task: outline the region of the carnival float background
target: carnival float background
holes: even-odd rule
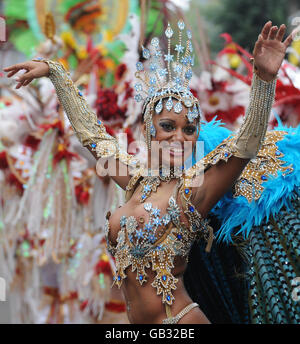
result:
[[[78,142],[58,102],[51,82],[45,78],[34,81],[30,86],[16,90],[14,81],[8,80],[1,74],[0,95],[0,276],[5,278],[7,285],[7,303],[0,302],[0,322],[27,323],[128,323],[121,293],[110,288],[114,261],[107,251],[103,237],[104,215],[107,210],[117,208],[123,201],[123,192],[106,177],[101,178],[95,174],[95,160]],[[250,42],[238,43],[233,39],[233,32],[221,32],[222,49],[214,51],[206,27],[212,24],[204,20],[202,14],[206,1],[200,1],[202,7],[198,7],[196,2],[185,2],[178,7],[178,1],[98,0],[81,1],[77,0],[25,0],[11,0],[3,2],[1,10],[6,19],[8,42],[0,44],[0,68],[19,62],[39,56],[60,60],[71,73],[72,77],[111,135],[127,134],[128,143],[140,137],[140,118],[141,106],[134,101],[134,81],[135,65],[141,58],[140,44],[147,46],[153,36],[160,35],[168,21],[175,22],[182,17],[195,33],[193,42],[196,59],[195,73],[191,83],[193,92],[198,96],[204,115],[203,122],[220,119],[229,130],[236,130],[241,123],[247,106],[252,74]],[[268,129],[277,126],[277,115],[284,125],[296,127],[300,121],[300,39],[294,41],[280,72],[274,105]],[[146,152],[139,151],[141,158]]]

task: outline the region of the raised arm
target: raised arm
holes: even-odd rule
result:
[[[38,59],[31,61],[5,68],[4,71],[9,72],[8,77],[12,77],[18,70],[25,69],[28,71],[19,78],[17,88],[28,85],[33,79],[44,76],[48,76],[54,85],[58,98],[64,109],[75,132],[82,145],[88,148],[101,165],[106,169],[113,180],[124,189],[128,183],[130,178],[128,166],[132,166],[134,168],[138,166],[138,161],[131,155],[124,151],[121,152],[117,139],[111,136],[107,133],[104,125],[98,120],[96,115],[87,103],[81,92],[74,84],[69,74],[59,62],[43,59]]]
[[[283,60],[287,48],[292,40],[292,34],[288,36],[286,40],[282,42],[285,31],[285,25],[281,25],[279,29],[270,22],[267,22],[264,27],[256,42],[253,54],[254,56],[254,70],[250,94],[250,102],[243,122],[238,132],[232,139],[225,142],[225,149],[219,149],[220,153],[216,159],[216,163],[204,157],[204,164],[212,165],[204,174],[203,184],[194,191],[194,202],[201,214],[206,217],[210,210],[217,202],[232,186],[250,160],[255,157],[264,139],[272,106],[274,100],[276,84],[276,77]]]

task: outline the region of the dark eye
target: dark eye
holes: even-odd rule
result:
[[[194,126],[188,126],[184,128],[184,132],[188,135],[193,135],[195,133],[196,129],[196,127]]]
[[[165,131],[170,132],[174,129],[174,126],[172,124],[168,123],[161,123],[159,124]]]

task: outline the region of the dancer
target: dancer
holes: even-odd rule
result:
[[[171,38],[174,32],[169,25],[165,33],[168,39],[168,54],[163,54],[159,46],[159,39],[153,38],[151,42],[151,51],[143,47],[143,57],[150,62],[145,68],[141,61],[137,63],[137,77],[143,82],[135,85],[135,89],[140,93],[136,97],[137,102],[143,100],[141,93],[145,93],[143,113],[144,123],[143,127],[148,150],[148,166],[154,163],[159,167],[158,175],[139,164],[134,157],[121,150],[116,139],[108,135],[103,124],[97,120],[96,115],[90,110],[81,93],[75,86],[61,64],[48,60],[41,59],[15,65],[4,69],[10,77],[23,68],[28,71],[19,78],[17,88],[28,85],[34,78],[48,76],[55,86],[58,97],[65,110],[74,129],[83,145],[88,148],[104,167],[108,168],[111,176],[126,192],[127,202],[113,214],[107,214],[106,231],[108,247],[116,260],[116,271],[114,283],[123,290],[127,304],[128,317],[131,323],[209,323],[208,319],[198,306],[193,302],[184,288],[182,276],[187,264],[187,259],[192,242],[202,237],[207,241],[207,250],[209,250],[213,239],[213,234],[206,218],[210,210],[234,183],[250,160],[255,157],[263,142],[274,97],[276,82],[276,76],[285,55],[286,50],[292,40],[292,34],[283,41],[285,25],[277,27],[268,22],[262,30],[254,49],[254,74],[251,89],[250,102],[243,124],[236,135],[225,140],[212,152],[188,169],[181,168],[183,155],[191,155],[195,147],[200,128],[201,111],[197,100],[189,90],[188,85],[192,75],[191,68],[193,64],[191,37],[191,32],[187,31],[188,38],[185,51],[182,45],[182,36],[185,26],[183,21],[178,21],[179,43],[176,47],[176,58],[171,53]],[[153,158],[151,151],[155,143],[169,143],[169,156],[159,154]],[[190,143],[187,150],[183,151],[184,143]],[[116,168],[110,168],[112,160],[116,162]],[[200,173],[204,174],[203,181],[199,184]],[[162,65],[162,55],[167,65]],[[132,169],[133,177],[129,176]]]

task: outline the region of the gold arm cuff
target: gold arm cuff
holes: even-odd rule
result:
[[[272,107],[275,95],[277,76],[272,81],[264,81],[254,72],[251,86],[250,97],[250,101],[243,123],[240,128],[233,143],[234,147],[234,156],[242,158],[251,159],[255,157],[260,148],[265,136]]]
[[[49,77],[55,88],[57,96],[67,115],[72,127],[83,146],[88,146],[91,150],[96,152],[97,158],[103,158],[114,157],[127,165],[138,166],[139,162],[135,157],[120,149],[118,142],[116,138],[108,134],[105,127],[97,117],[88,104],[83,96],[82,92],[75,86],[70,76],[61,63],[46,59],[33,59],[33,61],[40,62],[46,62],[49,67]]]

